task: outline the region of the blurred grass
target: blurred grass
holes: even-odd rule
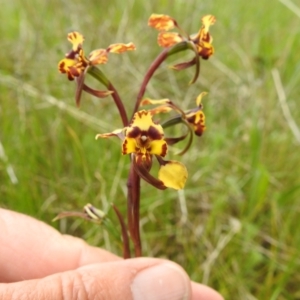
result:
[[[94,134],[121,127],[116,111],[109,98],[99,101],[84,93],[80,110],[74,107],[74,86],[57,72],[57,63],[69,48],[66,35],[71,29],[84,33],[86,51],[118,42],[135,42],[138,51],[120,56],[111,56],[109,63],[101,68],[113,82],[126,102],[129,112],[132,107],[144,72],[160,50],[156,44],[157,31],[147,28],[147,19],[151,13],[166,13],[173,16],[188,32],[197,32],[202,14],[213,13],[218,21],[211,29],[216,53],[212,59],[202,62],[200,79],[193,86],[187,87],[194,70],[175,73],[166,69],[167,63],[160,68],[147,89],[147,96],[154,98],[169,97],[176,102],[181,101],[185,108],[192,106],[199,92],[208,90],[209,94],[204,100],[208,129],[202,138],[194,142],[193,147],[182,159],[189,169],[189,179],[183,194],[168,190],[162,192],[142,183],[141,223],[145,255],[169,258],[181,264],[194,279],[208,284],[221,292],[226,299],[300,299],[299,283],[300,213],[300,182],[299,139],[290,126],[291,121],[300,126],[299,94],[300,90],[300,64],[298,52],[300,45],[300,7],[298,2],[289,0],[252,2],[235,0],[229,1],[125,1],[68,1],[51,0],[47,2],[12,0],[2,4],[0,12],[0,98],[0,206],[32,215],[49,223],[58,212],[65,210],[80,210],[88,201],[107,210],[112,200],[124,213],[126,208],[126,178],[129,161],[121,156],[119,141],[94,141]],[[120,254],[121,246],[117,223],[113,214],[109,212],[113,224],[106,228],[71,219],[52,224],[64,232],[81,236],[93,244],[105,247]],[[291,115],[284,114],[283,104],[287,105]],[[284,95],[284,103],[279,101],[280,93]],[[185,60],[179,57],[175,61]]]

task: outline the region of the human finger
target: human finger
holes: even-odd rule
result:
[[[150,258],[138,258],[104,263],[85,266],[73,271],[69,271],[49,276],[45,278],[6,284],[0,284],[0,299],[12,299],[10,300],[22,299],[26,300],[33,299],[45,300],[52,299],[85,300],[148,300],[153,299],[160,300],[191,299],[191,284],[189,278],[183,269],[174,263],[158,259]]]
[[[224,299],[218,292],[211,288],[205,285],[194,282],[191,282],[192,290],[192,297],[190,297],[194,300],[224,300]]]
[[[90,246],[81,239],[69,236],[63,235],[47,224],[25,215],[4,209],[0,209],[0,263],[1,267],[0,278],[0,282],[9,282],[46,277],[48,275],[74,269],[88,264],[118,260],[122,259],[106,250]]]

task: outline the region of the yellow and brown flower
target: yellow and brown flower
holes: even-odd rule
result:
[[[141,110],[135,114],[130,126],[127,127],[125,131],[125,138],[123,142],[122,149],[122,154],[129,154],[134,153],[135,159],[138,165],[144,165],[148,169],[150,169],[152,161],[152,155],[157,155],[163,157],[167,154],[167,144],[164,139],[164,134],[162,126],[153,122],[152,116],[149,112],[145,110]]]
[[[82,73],[86,71],[88,67],[100,64],[105,64],[108,59],[108,53],[122,53],[126,51],[135,50],[135,45],[132,43],[125,44],[121,43],[113,44],[105,49],[99,49],[92,51],[86,58],[82,47],[84,39],[83,35],[78,32],[72,32],[68,34],[68,40],[72,45],[72,50],[64,56],[66,57],[60,61],[58,65],[58,68],[61,73],[66,73],[69,80],[74,80],[75,77],[79,77]]]
[[[117,136],[122,139],[122,155],[131,154],[136,170],[141,177],[148,182],[158,188],[163,189],[167,187],[171,187],[175,189],[183,189],[187,176],[187,171],[185,166],[179,162],[173,161],[165,161],[161,158],[166,156],[167,152],[167,143],[164,138],[164,132],[162,126],[154,122],[152,118],[153,115],[150,111],[143,110],[136,112],[129,126],[122,129],[116,130],[110,133],[98,134],[95,138],[107,138],[113,136]],[[153,156],[157,157],[158,161],[161,165],[158,177],[158,180],[149,173],[152,165]]]
[[[196,135],[201,136],[206,129],[205,122],[205,116],[203,111],[202,98],[207,94],[206,92],[202,92],[197,98],[196,101],[197,107],[189,111],[185,114],[186,119],[190,124],[192,126],[194,131]]]
[[[148,21],[148,25],[160,31],[158,38],[158,44],[162,47],[170,47],[181,42],[186,41],[190,42],[194,44],[197,50],[198,55],[202,57],[203,59],[207,59],[214,53],[214,49],[212,45],[212,38],[209,32],[209,27],[214,24],[216,20],[214,16],[210,15],[206,15],[201,19],[202,25],[198,33],[195,35],[190,36],[183,31],[179,26],[175,19],[167,15],[157,14],[152,14]],[[177,28],[182,34],[175,32],[167,32],[172,29]]]

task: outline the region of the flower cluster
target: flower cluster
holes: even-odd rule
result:
[[[127,211],[128,223],[128,228],[116,206],[112,205],[121,224],[125,259],[130,256],[128,231],[133,242],[136,256],[141,256],[141,247],[139,225],[140,178],[144,180],[153,186],[159,189],[173,188],[179,190],[184,188],[188,175],[187,169],[181,162],[166,159],[169,147],[184,140],[188,140],[180,154],[184,154],[190,147],[194,136],[201,136],[206,128],[202,100],[206,93],[200,93],[196,99],[196,107],[184,111],[179,105],[167,98],[158,100],[149,99],[144,97],[147,85],[154,73],[165,60],[172,55],[187,50],[193,50],[194,58],[190,61],[178,64],[172,67],[177,70],[183,70],[196,64],[196,73],[191,83],[195,82],[200,72],[199,59],[208,59],[214,52],[209,27],[215,23],[215,16],[207,15],[201,19],[202,25],[197,34],[189,35],[184,32],[175,19],[167,15],[157,14],[151,14],[147,24],[159,31],[158,44],[164,49],[150,66],[143,79],[131,117],[129,119],[124,104],[117,90],[112,83],[97,66],[107,63],[109,54],[114,53],[118,54],[136,49],[133,43],[122,43],[112,44],[105,48],[97,49],[91,52],[86,56],[83,49],[84,36],[78,32],[72,32],[68,34],[68,41],[72,43],[72,48],[58,64],[58,68],[61,73],[66,74],[68,79],[76,82],[77,87],[75,96],[76,102],[79,106],[82,90],[100,98],[111,96],[116,104],[124,127],[108,133],[99,133],[95,139],[102,138],[118,137],[121,141],[121,151],[123,155],[129,155],[131,164],[128,179],[128,207]],[[61,217],[71,215],[102,222],[105,214],[90,204],[84,207],[84,213],[64,213]],[[105,86],[107,90],[97,90],[85,85],[85,78],[88,73]],[[164,129],[178,124],[183,125],[184,130],[181,136],[165,136]],[[156,115],[162,113],[172,113],[171,117],[162,122],[157,122]],[[157,177],[152,175],[151,171],[154,160],[160,165]],[[175,28],[180,32],[170,32],[170,30]],[[144,106],[153,107],[145,110]]]
[[[78,32],[72,32],[68,34],[67,40],[72,44],[72,50],[65,55],[65,58],[60,61],[58,65],[58,68],[61,73],[67,74],[68,79],[72,81],[72,80],[76,79],[77,83],[76,98],[76,102],[78,106],[79,106],[82,89],[89,93],[99,98],[103,98],[113,93],[113,91],[107,91],[95,90],[88,86],[84,82],[85,76],[91,67],[107,63],[109,53],[115,53],[119,54],[128,51],[137,49],[133,43],[123,44],[124,43],[111,44],[105,49],[102,48],[94,50],[86,57],[84,51],[82,47],[84,39],[83,35]]]
[[[216,20],[214,16],[210,15],[206,15],[201,19],[202,25],[200,29],[197,34],[191,35],[188,34],[179,26],[177,21],[173,18],[167,15],[159,14],[152,14],[148,21],[148,25],[160,31],[157,39],[159,46],[166,48],[172,47],[174,48],[174,52],[178,51],[174,46],[178,45],[179,52],[182,46],[191,49],[195,54],[192,60],[174,65],[172,68],[176,70],[182,70],[190,67],[196,65],[196,71],[194,77],[190,83],[194,83],[197,79],[199,75],[200,69],[200,65],[199,58],[201,57],[206,60],[214,53],[214,48],[212,44],[213,39],[209,32],[210,26],[214,24]],[[176,27],[179,32],[170,32],[168,31]]]
[[[149,19],[148,25],[160,31],[158,38],[158,44],[162,47],[170,47],[181,42],[189,42],[192,46],[194,45],[196,49],[196,53],[204,59],[208,59],[214,52],[214,49],[212,45],[212,38],[209,32],[209,27],[215,23],[215,17],[211,15],[207,15],[202,18],[202,26],[197,34],[191,36],[185,33],[179,26],[176,20],[167,15],[157,14],[152,14]],[[175,32],[167,32],[176,27],[182,34]]]
[[[59,71],[67,74],[69,80],[74,80],[74,78],[79,77],[86,73],[89,67],[101,64],[107,63],[109,53],[121,53],[132,50],[136,49],[134,44],[132,43],[125,44],[121,43],[113,44],[109,46],[105,49],[97,49],[93,51],[86,58],[82,47],[84,39],[83,35],[78,32],[72,32],[68,34],[68,40],[72,45],[72,50],[64,56],[66,57],[60,61],[58,65]]]

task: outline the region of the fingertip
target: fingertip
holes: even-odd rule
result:
[[[192,300],[198,300],[202,299],[209,300],[224,300],[223,296],[213,289],[212,288],[205,285],[194,282],[191,282],[192,290]]]
[[[165,261],[153,266],[149,267],[138,272],[132,282],[131,287],[132,295],[134,300],[144,299],[145,300],[149,300],[153,299],[160,300],[183,299],[190,299],[191,293],[191,289],[190,282],[189,278],[186,273],[181,267],[176,264],[171,262]]]

